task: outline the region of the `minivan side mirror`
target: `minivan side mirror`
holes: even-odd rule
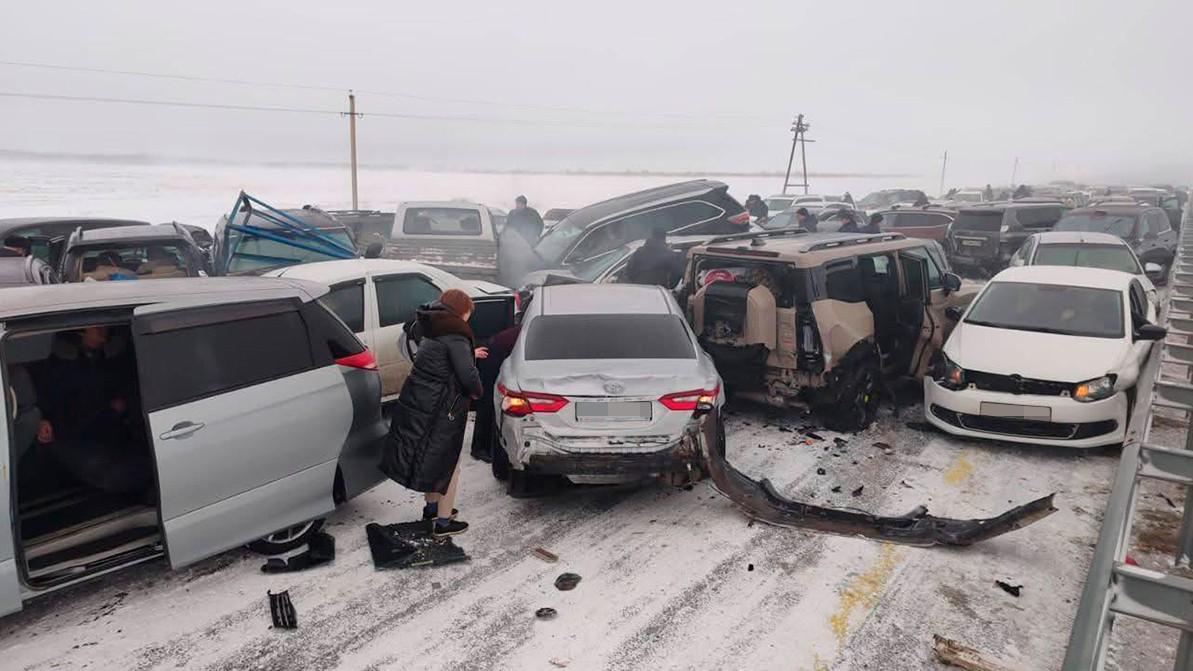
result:
[[[942,282],[943,289],[947,293],[952,293],[960,290],[962,284],[962,280],[959,275],[951,272],[947,272],[943,275]]]
[[[1157,341],[1164,339],[1167,334],[1166,328],[1148,323],[1138,327],[1135,332],[1135,340],[1141,340]]]
[[[944,310],[945,317],[954,322],[960,322],[964,312],[963,309],[957,306],[949,306]]]

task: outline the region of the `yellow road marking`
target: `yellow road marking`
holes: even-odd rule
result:
[[[974,468],[972,463],[967,458],[965,453],[960,453],[943,475],[943,479],[945,483],[951,486],[957,486],[967,479],[973,472]]]
[[[884,591],[894,570],[901,562],[905,554],[903,548],[890,544],[884,544],[876,561],[865,571],[853,579],[841,592],[837,610],[830,617],[828,621],[830,628],[838,642],[838,652],[843,650],[849,634],[850,622],[857,610],[867,611],[873,608]]]

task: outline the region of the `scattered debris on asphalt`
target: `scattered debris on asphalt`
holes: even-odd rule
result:
[[[817,468],[816,471],[817,475],[825,475],[827,471],[823,468]]]
[[[543,607],[536,610],[535,615],[537,619],[546,620],[553,619],[557,616],[557,612],[554,608],[548,607]]]
[[[335,556],[335,538],[323,531],[315,535],[306,545],[288,553],[281,555],[269,557],[261,567],[261,571],[269,574],[292,572],[304,570],[325,564],[333,560]]]
[[[933,649],[937,660],[943,664],[969,671],[1009,671],[1009,667],[988,660],[981,653],[974,649],[939,635],[934,635],[934,644]]]
[[[471,560],[463,549],[455,545],[452,539],[436,540],[432,537],[427,522],[411,522],[384,526],[373,522],[366,526],[366,533],[375,568],[380,569],[425,567],[450,564]]]
[[[267,594],[273,626],[280,629],[297,629],[297,621],[296,612],[287,589],[276,594],[267,590]]]
[[[551,563],[558,562],[559,556],[541,547],[537,547],[533,552],[533,555],[544,561]]]
[[[566,668],[570,663],[570,661],[565,659],[559,658],[550,658],[549,663],[558,668]]]
[[[1023,586],[1021,585],[1013,585],[1001,580],[996,580],[995,584],[1004,591],[1015,597],[1020,597]]]
[[[754,571],[754,564],[750,563],[747,567],[747,571],[750,572]]]
[[[832,487],[830,491],[833,493],[840,493],[842,489],[843,488],[840,485]]]
[[[852,497],[860,497],[864,489],[864,485],[858,487],[851,492]]]
[[[1176,508],[1176,505],[1172,499],[1166,495],[1161,493],[1159,496],[1164,499],[1165,502],[1172,508]]]
[[[818,441],[824,441],[824,438],[818,434],[810,431],[807,431],[803,433],[806,437]]]
[[[844,446],[848,444],[848,441],[840,437],[834,437],[834,443],[839,447]]]
[[[554,584],[557,589],[561,591],[569,591],[574,589],[581,581],[581,576],[574,573],[563,573],[557,577]]]

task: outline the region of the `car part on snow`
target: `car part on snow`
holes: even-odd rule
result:
[[[725,439],[722,423],[717,421],[713,412],[703,420],[703,453],[706,471],[710,474],[715,489],[753,517],[772,525],[808,529],[844,535],[860,536],[888,542],[919,546],[947,545],[962,546],[991,538],[1031,524],[1055,512],[1052,494],[1011,509],[994,518],[962,520],[936,517],[929,515],[923,505],[902,516],[879,516],[868,513],[815,506],[788,499],[778,492],[769,480],[753,480],[732,466],[725,458]]]
[[[260,567],[263,573],[280,573],[300,571],[326,564],[335,558],[335,538],[324,532],[319,532],[312,537],[304,549],[293,551],[284,555],[268,558],[265,564]]]
[[[445,565],[471,560],[462,548],[456,546],[450,537],[445,540],[435,540],[431,535],[426,523],[422,521],[388,525],[371,523],[366,526],[366,533],[375,568],[379,569],[408,568]]]
[[[287,590],[275,594],[267,590],[267,595],[269,602],[271,616],[274,628],[285,629],[297,629],[297,621],[296,612]]]
[[[581,579],[580,575],[573,573],[563,573],[557,577],[554,584],[557,589],[561,591],[572,591],[580,583]]]
[[[943,664],[968,671],[1007,671],[1009,667],[987,660],[979,651],[947,638],[934,634],[934,644],[933,648],[936,659]]]
[[[543,548],[539,547],[534,550],[533,553],[538,558],[550,563],[558,562],[559,556]]]
[[[996,586],[1014,597],[1020,597],[1023,586],[1021,585],[1013,585],[1001,580],[996,580],[995,582]]]
[[[554,619],[557,615],[557,611],[553,608],[549,607],[543,607],[536,610],[535,614],[536,618],[544,620]]]

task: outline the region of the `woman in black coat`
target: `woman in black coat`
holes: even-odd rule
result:
[[[475,340],[467,321],[473,309],[473,302],[464,292],[453,289],[443,293],[438,302],[418,312],[408,328],[407,339],[418,348],[412,370],[401,391],[392,418],[387,446],[383,453],[381,468],[392,479],[407,488],[426,493],[423,519],[430,521],[434,537],[444,537],[466,532],[468,523],[455,520],[453,506],[459,483],[459,466],[470,401],[482,397],[483,389],[474,359],[487,357],[487,350],[475,347]]]

